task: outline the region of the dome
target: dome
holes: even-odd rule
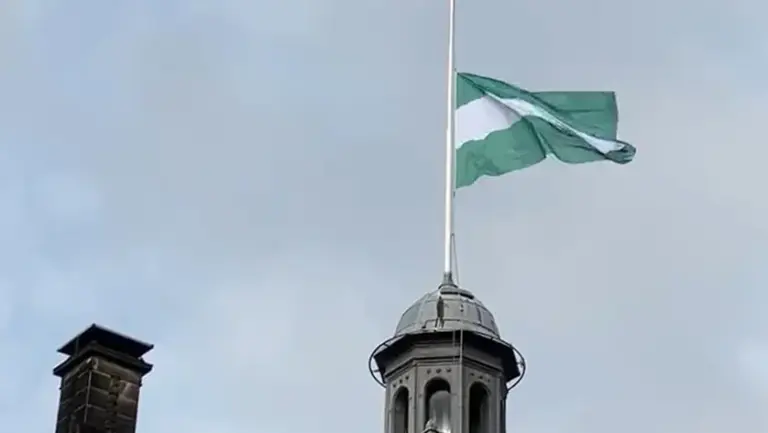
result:
[[[449,286],[442,289],[442,295],[444,303],[444,325],[440,330],[450,331],[462,329],[491,337],[495,339],[500,339],[500,334],[492,314],[470,291],[453,286]],[[410,334],[427,332],[435,329],[437,321],[437,308],[438,290],[425,295],[418,300],[403,313],[395,331],[395,337]]]

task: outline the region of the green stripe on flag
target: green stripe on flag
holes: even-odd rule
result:
[[[497,176],[534,165],[551,154],[561,161],[573,164],[607,160],[622,164],[630,162],[636,153],[634,147],[616,139],[618,112],[614,92],[529,92],[500,81],[475,75],[460,73],[457,78],[456,143],[456,187],[469,186],[482,176]]]

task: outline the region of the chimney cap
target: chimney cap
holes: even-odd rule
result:
[[[94,323],[65,344],[57,352],[69,356],[73,356],[82,348],[91,343],[95,342],[100,345],[132,357],[139,358],[148,352],[153,349],[153,345],[127,336]]]

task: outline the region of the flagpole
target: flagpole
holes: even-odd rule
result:
[[[448,47],[447,70],[447,91],[445,159],[445,194],[444,225],[444,254],[443,285],[454,285],[453,264],[453,259],[454,209],[455,175],[455,118],[456,82],[455,59],[455,6],[456,0],[448,0],[449,6]]]

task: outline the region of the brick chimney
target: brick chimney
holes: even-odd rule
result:
[[[55,433],[135,433],[140,389],[143,377],[151,371],[153,366],[143,360],[143,356],[152,349],[153,345],[139,341],[95,324],[93,324],[64,345],[57,351],[69,357],[53,369],[53,374],[61,378],[60,397]]]

